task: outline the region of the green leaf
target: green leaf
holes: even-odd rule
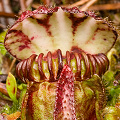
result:
[[[3,55],[5,55],[7,51],[2,43],[0,43],[0,53]]]
[[[107,56],[109,60],[109,69],[113,71],[117,70],[116,69],[115,67],[117,63],[116,57],[115,59],[114,55],[118,56],[117,50],[114,48],[112,48],[107,54]]]
[[[20,110],[22,106],[22,102],[26,94],[27,88],[27,86],[23,88],[20,94],[19,103],[19,110]]]
[[[27,85],[23,83],[21,83],[18,87],[18,89],[23,90],[23,89],[27,89]]]
[[[107,87],[111,85],[113,85],[114,78],[114,74],[116,74],[112,71],[107,71],[103,76],[103,82],[105,86],[106,87]]]
[[[1,112],[2,113],[10,114],[10,110],[11,110],[9,105],[7,104],[6,104]]]
[[[105,107],[103,111],[104,120],[118,120],[119,118],[119,113],[117,108],[112,106],[108,107]]]
[[[17,85],[15,77],[10,73],[9,73],[7,78],[6,85],[7,90],[10,97],[13,101],[14,102],[16,103],[17,101],[16,95],[17,91]]]
[[[5,32],[0,33],[0,42],[2,42],[3,44],[5,36],[7,32],[8,31],[3,31]]]

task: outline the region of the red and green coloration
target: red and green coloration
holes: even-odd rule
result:
[[[21,16],[9,30],[5,38],[5,46],[8,51],[15,57],[19,60],[22,60],[17,66],[16,72],[19,78],[24,82],[30,84],[26,95],[23,102],[22,109],[22,114],[21,119],[34,120],[46,120],[44,119],[53,120],[63,119],[70,120],[79,120],[83,119],[88,120],[101,120],[102,118],[100,111],[103,107],[105,102],[105,98],[104,89],[100,78],[105,72],[108,68],[109,62],[105,54],[111,49],[115,42],[117,38],[117,33],[113,27],[106,21],[100,18],[97,18],[93,12],[85,12],[81,11],[77,8],[65,8],[59,7],[51,8],[41,7],[36,10],[24,12]]]
[[[23,102],[22,111],[22,120],[26,119],[29,120],[44,120],[46,119],[51,120],[55,119],[56,120],[61,119],[61,120],[65,119],[69,120],[70,117],[72,119],[70,120],[81,119],[91,120],[96,119],[101,120],[101,117],[100,110],[102,110],[103,106],[105,103],[105,95],[103,89],[104,89],[101,83],[102,82],[99,76],[95,75],[90,79],[89,80],[80,82],[81,81],[73,81],[74,79],[73,73],[67,65],[65,65],[62,71],[59,79],[58,82],[44,82],[40,83],[34,82],[31,87],[30,87],[26,96],[27,101]]]
[[[47,56],[45,57],[44,58],[43,53],[39,54],[39,56],[38,56],[34,54],[29,57],[30,58],[25,59],[18,64],[16,68],[16,72],[19,78],[21,78],[22,81],[26,83],[29,78],[29,81],[40,82],[46,81],[53,82],[57,81],[57,80],[59,77],[64,66],[65,65],[67,64],[71,69],[75,78],[74,79],[79,81],[84,80],[91,78],[94,74],[96,74],[100,76],[104,74],[104,73],[108,68],[109,62],[107,58],[104,54],[93,55],[87,54],[86,53],[82,51],[78,53],[76,52],[72,52],[71,54],[68,50],[66,53],[66,55],[64,58],[62,55],[61,50],[57,50],[56,54],[53,54],[56,56],[52,56],[51,52],[48,52]]]
[[[110,25],[105,21],[99,18],[95,17],[94,13],[90,12],[89,13],[80,11],[79,10],[78,8],[73,8],[69,9],[65,8],[52,8],[40,7],[39,9],[32,11],[28,11],[24,12],[21,16],[9,30],[6,36],[5,41],[5,46],[8,51],[14,56],[18,59],[22,60],[27,58],[31,56],[33,53],[38,55],[42,53],[46,55],[50,50],[53,55],[55,51],[59,49],[62,51],[63,56],[65,56],[67,50],[68,51],[72,52],[76,51],[83,50],[87,53],[91,54],[106,53],[112,47],[115,42],[117,38],[117,34],[116,32],[111,25]]]
[[[71,119],[76,120],[76,117],[74,103],[74,83],[73,74],[70,68],[66,65],[63,69],[61,73],[61,75],[59,79],[57,88],[56,93],[56,99],[54,113],[54,118],[55,120],[58,119],[69,119],[73,118]]]

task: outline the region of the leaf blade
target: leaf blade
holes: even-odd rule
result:
[[[15,77],[9,72],[6,83],[6,87],[9,95],[10,97],[13,101],[13,102],[17,102],[16,93],[17,95],[17,85]]]

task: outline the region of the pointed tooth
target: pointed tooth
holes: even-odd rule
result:
[[[48,66],[49,71],[50,75],[49,81],[51,82],[55,81],[53,72],[52,65],[52,56],[51,52],[48,52],[47,56]]]
[[[32,75],[32,71],[33,67],[32,69],[33,62],[34,62],[36,57],[38,56],[34,54],[33,54],[28,58],[27,63],[27,69],[28,75],[27,73],[29,81],[34,81],[35,79]]]
[[[68,66],[70,67],[70,59],[71,61],[70,52],[68,51],[66,51],[66,61]]]
[[[27,78],[28,80],[27,75],[27,59],[23,60],[22,68],[22,72],[25,82],[27,82]]]
[[[77,79],[81,79],[81,60],[79,54],[75,52],[76,53],[74,53],[77,64],[77,68],[76,79],[79,78]]]
[[[85,70],[86,68],[85,73],[83,76],[84,79],[90,78],[91,76],[90,68],[90,64],[89,61],[88,56],[85,52],[81,52],[81,54],[85,64]]]
[[[92,66],[91,71],[92,69],[91,74],[91,76],[95,74],[96,70],[96,65],[95,58],[92,56],[94,55],[88,54],[89,59],[91,63],[91,68]]]
[[[96,61],[97,65],[97,69],[96,74],[98,74],[100,77],[102,74],[102,64],[98,57],[96,56],[98,55],[94,55],[94,57]]]
[[[42,68],[43,70],[42,65],[43,53],[42,53],[40,54],[39,55],[37,60],[38,64],[38,67],[40,75],[40,79],[45,80],[46,78],[45,73],[44,75]]]
[[[62,53],[60,49],[59,48],[57,52],[58,56],[58,70],[57,77],[58,79],[63,68],[63,62]]]
[[[19,78],[24,82],[25,82],[23,76],[22,71],[22,67],[23,61],[22,61],[18,63],[16,67],[16,73]]]

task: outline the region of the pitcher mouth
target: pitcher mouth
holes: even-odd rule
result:
[[[109,65],[109,63],[108,59],[105,55],[101,53],[101,54],[92,55],[84,52],[85,51],[73,52],[66,51],[66,56],[62,56],[62,53],[60,49],[59,48],[55,54],[54,52],[54,55],[49,51],[45,57],[43,53],[41,53],[37,56],[36,54],[31,55],[29,58],[24,60],[19,63],[18,64],[16,68],[16,72],[18,76],[23,82],[27,82],[27,80],[37,82],[41,82],[45,81],[54,82],[58,80],[64,65],[68,65],[71,69],[73,73],[74,79],[79,81],[86,80],[90,78],[95,74],[96,74],[99,76],[103,75],[107,70]]]

